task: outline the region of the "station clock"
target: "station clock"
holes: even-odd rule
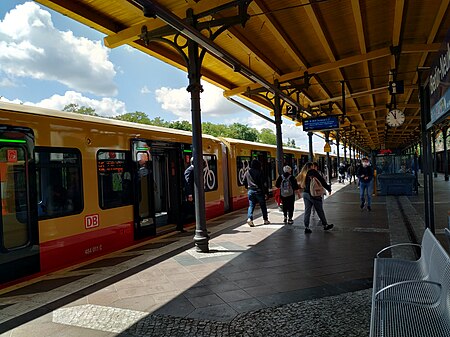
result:
[[[401,126],[404,122],[405,120],[405,116],[403,112],[401,110],[397,109],[394,109],[389,111],[386,117],[386,123],[391,127],[397,127]]]

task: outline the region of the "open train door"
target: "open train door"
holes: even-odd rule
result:
[[[135,239],[139,239],[151,236],[156,235],[156,224],[154,204],[154,191],[153,166],[151,152],[151,148],[149,144],[146,140],[134,139],[131,141],[132,159],[135,164],[134,177],[134,223]]]
[[[32,129],[0,125],[0,198],[1,202],[0,207],[1,211],[0,224],[0,284],[39,272],[40,267],[37,210],[36,185],[36,170],[34,164],[34,135]]]
[[[273,180],[272,164],[271,160],[270,155],[267,151],[262,151],[252,150],[251,152],[252,160],[256,159],[261,163],[262,169],[263,174],[266,180],[266,184],[269,191],[270,193],[272,189],[272,178]]]

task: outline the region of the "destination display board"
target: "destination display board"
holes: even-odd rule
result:
[[[433,61],[430,71],[429,82],[430,92],[431,120],[427,127],[429,128],[437,121],[447,115],[450,109],[450,90],[448,90],[448,84],[450,80],[450,30],[449,28],[445,39],[441,46],[438,56]]]
[[[322,117],[318,117],[303,119],[303,131],[315,131],[328,130],[339,129],[339,116],[320,116]]]
[[[108,173],[122,173],[124,170],[125,162],[121,160],[102,160],[97,162],[98,170],[99,173],[107,174]]]

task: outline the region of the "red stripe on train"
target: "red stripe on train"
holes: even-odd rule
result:
[[[96,230],[88,230],[84,233],[56,240],[45,242],[40,244],[41,271],[46,272],[58,269],[88,260],[106,254],[125,248],[135,243],[133,236],[133,222],[127,223]]]
[[[40,246],[41,270],[43,273],[63,268],[95,258],[130,246],[137,243],[134,238],[133,222],[123,224],[117,225],[102,229],[94,230],[88,230],[84,233],[75,235],[68,237],[41,243]],[[219,200],[206,203],[206,218],[209,219],[217,217],[224,214],[224,204],[223,200]]]
[[[205,204],[206,218],[209,219],[217,217],[224,214],[224,202],[221,198],[220,200],[212,201],[213,202],[208,202]]]
[[[248,198],[247,194],[244,195],[236,196],[232,198],[232,210],[237,210],[243,208],[248,207]]]

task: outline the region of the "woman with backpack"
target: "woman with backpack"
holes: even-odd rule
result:
[[[283,167],[283,174],[279,176],[275,184],[277,188],[280,188],[280,193],[281,199],[283,206],[284,219],[284,223],[293,224],[293,218],[295,198],[295,193],[299,188],[297,181],[291,173],[292,171],[291,167],[287,165]]]
[[[304,221],[305,229],[305,234],[309,234],[312,232],[309,227],[311,211],[312,207],[314,207],[322,223],[324,230],[332,229],[334,225],[327,222],[323,208],[323,201],[322,197],[324,188],[331,194],[331,186],[327,184],[325,180],[319,172],[314,168],[313,163],[309,162],[305,164],[297,178],[300,183],[300,186],[304,186],[303,197],[305,205]]]

